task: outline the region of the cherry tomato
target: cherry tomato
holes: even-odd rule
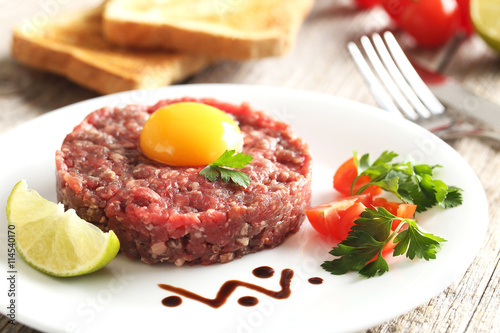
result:
[[[416,205],[392,202],[384,198],[372,198],[370,193],[360,195],[348,197],[311,207],[305,210],[307,217],[313,228],[323,235],[341,241],[345,239],[353,225],[355,220],[359,218],[361,213],[368,207],[384,207],[392,214],[402,218],[412,218],[416,210]],[[382,254],[385,255],[392,252],[396,244],[391,240],[383,249]],[[392,231],[396,229],[401,221],[396,219],[391,226]],[[400,232],[406,228],[404,227],[399,230]]]
[[[399,203],[393,202],[389,202],[386,198],[380,197],[376,198],[373,199],[372,206],[375,207],[382,207],[384,208],[392,214],[395,215],[397,214],[397,210],[399,206]]]
[[[390,213],[398,217],[406,219],[413,218],[416,210],[417,206],[412,204],[400,203],[388,201],[387,199],[381,197],[375,198],[372,202],[372,207],[382,207],[386,209]],[[391,229],[394,230],[396,229],[401,221],[399,220],[395,220],[392,225]]]
[[[372,206],[377,207],[383,207],[392,214],[398,217],[406,219],[413,218],[417,207],[416,205],[403,203],[391,202],[384,198],[377,198],[372,201]],[[382,256],[393,252],[393,250],[396,245],[394,238],[386,244],[382,252]],[[394,220],[391,227],[393,231],[398,227],[402,220]],[[400,232],[408,228],[406,224],[398,231]]]
[[[447,42],[455,33],[458,29],[460,22],[460,15],[456,0],[416,0],[410,2],[404,9],[399,19],[400,25],[406,32],[414,38],[419,45],[426,47],[435,47],[440,46]]]
[[[359,202],[354,204],[345,211],[341,218],[339,222],[338,233],[338,239],[342,240],[346,238],[352,226],[354,226],[354,221],[359,218],[361,213],[367,208],[363,203]]]
[[[470,0],[455,0],[457,1],[460,14],[460,27],[463,32],[468,35],[470,35],[474,33],[475,29],[474,29],[470,14]]]
[[[359,218],[361,213],[367,208],[360,202],[354,204],[347,209],[345,211],[340,217],[338,231],[338,238],[342,240],[346,238],[348,233],[353,225],[355,220]],[[379,203],[381,199],[385,200],[384,207],[392,214],[398,217],[405,218],[412,218],[416,210],[416,205],[402,203],[390,202],[385,199],[383,198],[375,198],[372,202],[371,206],[374,207]],[[396,230],[402,220],[394,220],[391,227],[391,230]],[[384,252],[388,252],[394,248],[395,244],[391,242],[384,248]],[[407,228],[404,225],[400,230],[401,231]]]
[[[356,0],[354,1],[357,7],[363,9],[369,9],[374,7],[380,3],[380,0]]]
[[[342,164],[338,169],[334,175],[333,182],[333,187],[338,191],[346,196],[351,196],[351,186],[357,176],[357,169],[354,163],[354,159],[352,158]],[[368,175],[364,175],[359,178],[353,188],[353,193],[356,193],[359,188],[371,181],[371,179]],[[375,185],[372,185],[363,191],[363,193],[369,193],[373,196],[376,196],[380,194],[382,190],[381,188]]]
[[[399,25],[400,23],[400,19],[403,13],[406,8],[412,1],[413,0],[380,0],[380,2],[382,6],[389,16]]]
[[[325,236],[334,238],[340,241],[344,239],[346,235],[340,234],[340,230],[346,229],[340,226],[340,222],[350,207],[358,203],[362,204],[364,208],[372,205],[372,198],[370,193],[355,196],[353,196],[333,201],[308,208],[305,210],[308,220],[316,231]],[[343,225],[347,223],[344,218],[342,222]]]

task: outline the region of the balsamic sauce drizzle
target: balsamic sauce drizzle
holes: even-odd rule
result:
[[[226,282],[221,286],[214,299],[210,299],[184,289],[165,284],[157,284],[160,288],[200,302],[215,308],[221,307],[238,287],[244,287],[261,293],[276,299],[285,299],[289,297],[291,293],[290,285],[294,274],[293,270],[289,269],[283,269],[281,275],[280,282],[281,290],[275,291],[267,289],[257,285],[246,282],[235,280],[230,280]],[[253,275],[259,278],[271,278],[275,273],[274,269],[268,266],[262,266],[256,268],[252,271]],[[163,306],[174,307],[178,306],[183,302],[180,296],[173,296],[165,297],[162,301]],[[259,301],[256,297],[250,296],[243,296],[238,299],[238,303],[243,306],[249,307],[257,305]],[[310,277],[307,282],[318,285],[323,283],[323,279],[319,277]]]
[[[181,298],[178,296],[170,296],[168,297],[167,297],[162,300],[162,304],[168,307],[174,307],[179,306],[182,302],[182,298]]]
[[[258,300],[256,297],[250,296],[245,296],[238,299],[238,303],[243,306],[248,306],[246,307],[254,306],[258,304]]]
[[[220,288],[215,298],[213,299],[206,298],[202,296],[187,290],[166,284],[158,284],[159,287],[165,290],[176,293],[185,297],[201,302],[214,308],[218,308],[223,305],[234,291],[239,287],[244,287],[259,292],[276,299],[285,299],[289,297],[291,293],[290,286],[293,275],[293,271],[290,269],[284,269],[281,274],[280,282],[281,290],[275,291],[267,289],[257,285],[242,281],[234,280],[230,280],[224,283]],[[168,305],[171,301],[172,296],[162,299],[162,303],[167,306],[176,306],[174,305]],[[248,299],[243,301],[248,303]]]
[[[274,270],[274,269],[268,266],[263,266],[255,268],[252,272],[253,274],[253,275],[259,278],[269,278],[273,276],[275,271]]]
[[[308,279],[308,282],[312,284],[321,284],[323,283],[323,279],[319,277],[312,277]]]

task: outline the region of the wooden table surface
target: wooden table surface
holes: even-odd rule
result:
[[[300,31],[295,49],[287,56],[244,62],[225,61],[214,65],[189,79],[184,83],[241,83],[295,88],[324,93],[369,104],[376,105],[375,101],[356,69],[346,50],[346,43],[363,35],[382,30],[389,26],[389,20],[382,10],[359,11],[347,0],[317,0],[314,8]],[[477,138],[461,138],[449,142],[473,168],[483,185],[489,202],[489,227],[483,246],[471,266],[444,291],[416,309],[376,327],[370,328],[365,332],[500,332],[500,282],[499,255],[500,209],[497,204],[500,199],[500,152],[497,144]],[[93,92],[80,87],[60,77],[27,68],[20,65],[11,57],[9,51],[12,27],[23,19],[36,15],[50,17],[74,7],[94,5],[96,0],[75,2],[59,0],[46,1],[32,0],[14,1],[0,0],[2,7],[0,17],[0,134],[32,118],[66,105],[98,96]],[[463,43],[447,66],[445,72],[471,90],[500,104],[500,57],[490,49],[477,37],[471,37]],[[423,50],[403,42],[406,52],[431,67],[438,65],[444,50]],[[6,317],[0,316],[0,332],[37,332],[20,324],[8,325]],[[399,40],[405,41],[404,36],[398,35]]]

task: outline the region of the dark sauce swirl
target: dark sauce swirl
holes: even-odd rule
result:
[[[159,284],[158,286],[163,289],[200,302],[210,306],[214,308],[218,308],[224,304],[232,293],[239,287],[244,287],[261,293],[276,299],[285,299],[289,297],[291,293],[290,285],[293,277],[293,271],[290,269],[284,269],[281,274],[280,283],[281,289],[277,291],[270,290],[254,284],[236,280],[229,280],[222,285],[214,299],[210,299],[184,289],[165,284]],[[172,302],[171,296],[163,299],[162,304],[169,306],[176,306],[174,305],[166,305]],[[244,302],[252,302],[248,299]]]

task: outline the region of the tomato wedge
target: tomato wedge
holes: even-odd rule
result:
[[[347,197],[342,199],[329,202],[308,208],[305,210],[308,220],[316,231],[325,236],[334,238],[340,241],[340,240],[344,239],[347,234],[344,235],[339,232],[346,228],[340,225],[342,219],[342,225],[346,224],[344,216],[351,206],[359,203],[365,207],[372,205],[372,198],[370,193],[358,195]]]
[[[379,197],[374,199],[372,203],[372,207],[383,207],[392,214],[396,216],[401,218],[408,219],[413,218],[416,211],[417,206],[412,204],[400,203],[388,201],[386,198]],[[395,230],[401,221],[399,220],[395,220],[392,225],[392,230]]]
[[[351,196],[351,186],[355,180],[358,174],[356,166],[354,162],[354,158],[351,158],[343,163],[338,169],[334,175],[333,180],[333,187],[342,194],[346,196]],[[371,181],[371,179],[368,175],[364,175],[358,179],[353,187],[353,192],[356,193],[361,187],[365,185]],[[373,196],[377,196],[382,192],[381,188],[375,185],[372,185],[363,191],[363,194],[369,193]]]
[[[361,214],[367,207],[363,203],[359,202],[360,203],[356,203],[347,209],[341,218],[339,222],[338,235],[338,239],[342,240],[346,238],[352,226],[354,226],[354,221],[359,218]]]
[[[378,197],[374,199],[372,203],[372,207],[383,207],[392,214],[396,216],[401,218],[408,219],[413,218],[416,210],[417,206],[412,204],[400,203],[388,201],[387,199]],[[382,254],[385,255],[392,252],[396,244],[391,240],[384,248]],[[402,220],[394,220],[391,227],[391,230],[396,230]],[[404,230],[408,227],[405,224],[399,231],[399,232]]]
[[[391,202],[384,198],[372,198],[370,193],[352,196],[311,207],[305,210],[308,220],[316,231],[325,236],[330,237],[340,242],[346,238],[354,222],[367,207],[383,207],[392,214],[402,218],[412,218],[416,210],[416,205],[403,203]],[[382,252],[385,255],[393,251],[396,244],[391,240],[384,248]],[[401,221],[396,219],[392,225],[391,229],[395,231]]]

